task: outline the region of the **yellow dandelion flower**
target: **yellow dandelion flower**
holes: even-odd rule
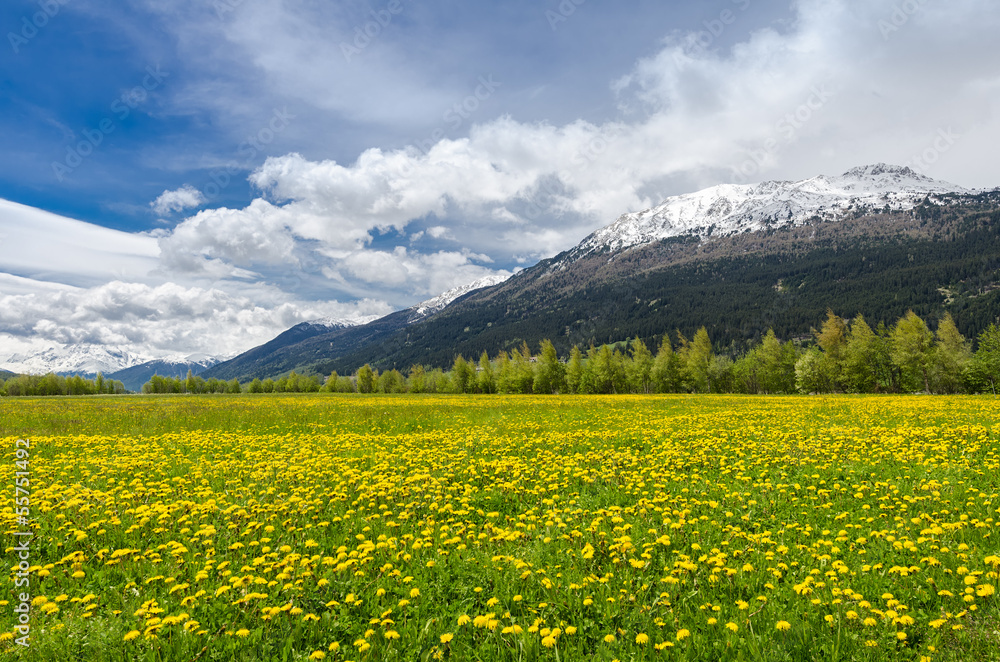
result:
[[[789,622],[781,620],[777,622],[775,626],[777,630],[782,631],[786,631],[790,630],[791,626]]]

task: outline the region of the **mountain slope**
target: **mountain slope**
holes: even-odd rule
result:
[[[368,362],[382,369],[421,363],[445,366],[459,353],[467,357],[512,349],[524,341],[535,350],[540,339],[550,338],[564,355],[573,344],[583,347],[637,336],[655,343],[664,332],[679,330],[690,338],[699,326],[706,325],[716,346],[741,348],[773,327],[780,338],[806,336],[822,320],[828,307],[847,317],[863,314],[874,325],[881,321],[891,324],[910,308],[930,322],[950,311],[964,334],[974,337],[1000,313],[1000,195],[994,193],[958,199],[943,207],[930,203],[911,212],[865,216],[835,222],[816,222],[705,241],[691,237],[674,237],[619,253],[585,256],[559,268],[552,268],[569,257],[566,253],[522,272],[504,284],[472,295],[402,333],[316,364],[318,372],[349,372]]]
[[[93,375],[99,372],[108,374],[143,363],[151,358],[133,354],[129,352],[100,345],[82,343],[62,346],[55,346],[30,354],[15,354],[0,358],[0,367],[17,373],[28,374],[43,374],[47,373]]]
[[[269,342],[215,366],[203,374],[203,378],[238,379],[242,382],[258,377],[278,376],[295,369],[310,370],[313,364],[389,337],[411,325],[415,324],[440,311],[454,301],[480,288],[494,286],[507,279],[504,275],[487,276],[469,284],[456,288],[411,307],[365,324],[353,326],[342,325],[325,329],[314,323],[304,323],[290,329]]]
[[[753,185],[720,185],[689,194],[672,197],[657,207],[636,213],[624,214],[612,224],[595,232],[569,253],[568,259],[576,259],[595,252],[614,252],[680,235],[707,236],[724,236],[792,225],[799,225],[809,220],[836,220],[849,213],[865,213],[879,211],[902,211],[914,208],[930,195],[967,194],[969,190],[915,173],[910,168],[877,164],[852,169],[840,176],[828,177],[823,175],[797,182],[771,181]]]
[[[741,347],[773,327],[782,338],[806,335],[830,306],[845,317],[863,313],[870,321],[892,323],[909,308],[930,320],[950,310],[964,333],[973,335],[996,316],[1000,246],[1000,193],[976,193],[919,175],[908,169],[880,164],[853,169],[837,177],[817,177],[800,182],[768,182],[752,186],[722,186],[666,200],[654,209],[624,215],[568,251],[521,272],[500,284],[470,292],[421,320],[413,308],[346,331],[322,335],[280,348],[241,376],[271,376],[292,370],[351,372],[363,364],[404,369],[415,363],[447,366],[457,353],[469,357],[511,349],[525,341],[534,349],[542,338],[550,338],[564,354],[573,343],[580,346],[637,337],[654,343],[664,332],[678,330],[690,337],[699,325],[706,325],[717,346]]]
[[[150,361],[107,374],[106,377],[122,382],[129,391],[139,392],[144,384],[150,380],[154,375],[182,378],[186,376],[189,370],[194,375],[199,375],[217,362],[214,358],[208,358],[200,360],[171,361],[167,360],[156,360]]]

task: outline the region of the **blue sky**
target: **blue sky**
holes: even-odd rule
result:
[[[81,343],[127,348],[140,356],[195,353],[228,355],[267,340],[298,321],[323,316],[365,320],[483,277],[508,273],[569,248],[622,213],[650,207],[666,197],[714,185],[837,174],[865,163],[897,163],[970,188],[1000,185],[1000,78],[996,40],[1000,8],[987,0],[709,0],[698,2],[551,0],[496,3],[383,1],[161,0],[14,0],[0,7],[0,123],[0,290],[0,365],[11,355]]]
[[[473,122],[481,123],[508,114],[523,122],[569,123],[580,118],[599,123],[621,116],[608,86],[641,57],[654,54],[667,33],[701,28],[727,8],[741,13],[741,22],[715,42],[722,47],[783,15],[762,7],[742,13],[742,2],[586,2],[580,5],[530,2],[480,3],[399,1],[399,13],[388,12],[389,2],[282,3],[296,20],[310,23],[329,45],[349,44],[322,62],[316,80],[282,80],[285,73],[254,62],[253,43],[235,34],[227,44],[223,35],[254,7],[252,2],[160,3],[65,1],[48,21],[38,20],[39,2],[13,1],[0,8],[0,22],[8,33],[3,60],[2,133],[8,157],[0,168],[0,197],[126,231],[159,227],[149,203],[163,192],[189,184],[202,190],[211,185],[216,166],[233,162],[240,170],[212,204],[242,207],[253,197],[245,177],[267,157],[297,152],[310,159],[350,163],[368,147],[396,148],[433,138],[436,130],[451,138],[463,136]],[[277,108],[296,118],[269,143],[241,150],[241,145],[267,125]],[[379,16],[390,18],[365,49],[354,55],[355,30]],[[500,85],[472,111],[453,107],[476,89],[480,76]],[[86,151],[100,139],[78,167],[69,152]],[[38,34],[24,41],[26,18]],[[102,120],[110,120],[111,133],[100,132]]]

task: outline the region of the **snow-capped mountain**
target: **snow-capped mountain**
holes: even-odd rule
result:
[[[479,279],[471,283],[454,288],[432,298],[424,301],[411,308],[414,312],[409,320],[416,321],[429,316],[443,309],[458,298],[475,290],[500,284],[510,278],[510,274],[494,274]]]
[[[918,205],[929,196],[972,192],[961,187],[921,175],[906,167],[877,164],[854,168],[839,176],[822,175],[801,181],[772,181],[748,185],[724,184],[688,194],[671,197],[656,207],[635,213],[624,214],[613,223],[593,233],[570,252],[569,259],[576,259],[595,252],[614,252],[680,235],[704,236],[725,236],[772,227],[801,224],[815,217],[825,220],[835,220],[850,212],[888,208],[893,211],[908,210]]]
[[[298,325],[304,327],[320,327],[332,330],[365,324],[379,318],[378,314],[356,318],[345,319],[341,318],[327,317],[309,320]]]
[[[150,361],[152,357],[138,355],[111,347],[92,344],[73,344],[71,345],[54,346],[29,354],[13,354],[0,358],[0,368],[13,372],[26,374],[63,373],[94,374],[98,372],[109,374]]]

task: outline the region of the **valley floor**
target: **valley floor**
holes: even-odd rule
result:
[[[1000,660],[998,517],[1000,508],[1000,401],[993,397],[493,396],[275,395],[17,398],[0,399],[0,443],[4,450],[4,532],[32,532],[6,548],[9,570],[0,580],[0,647],[5,658],[31,660],[582,660]],[[27,539],[28,571],[18,570],[21,540]],[[17,610],[29,603],[26,626]]]

